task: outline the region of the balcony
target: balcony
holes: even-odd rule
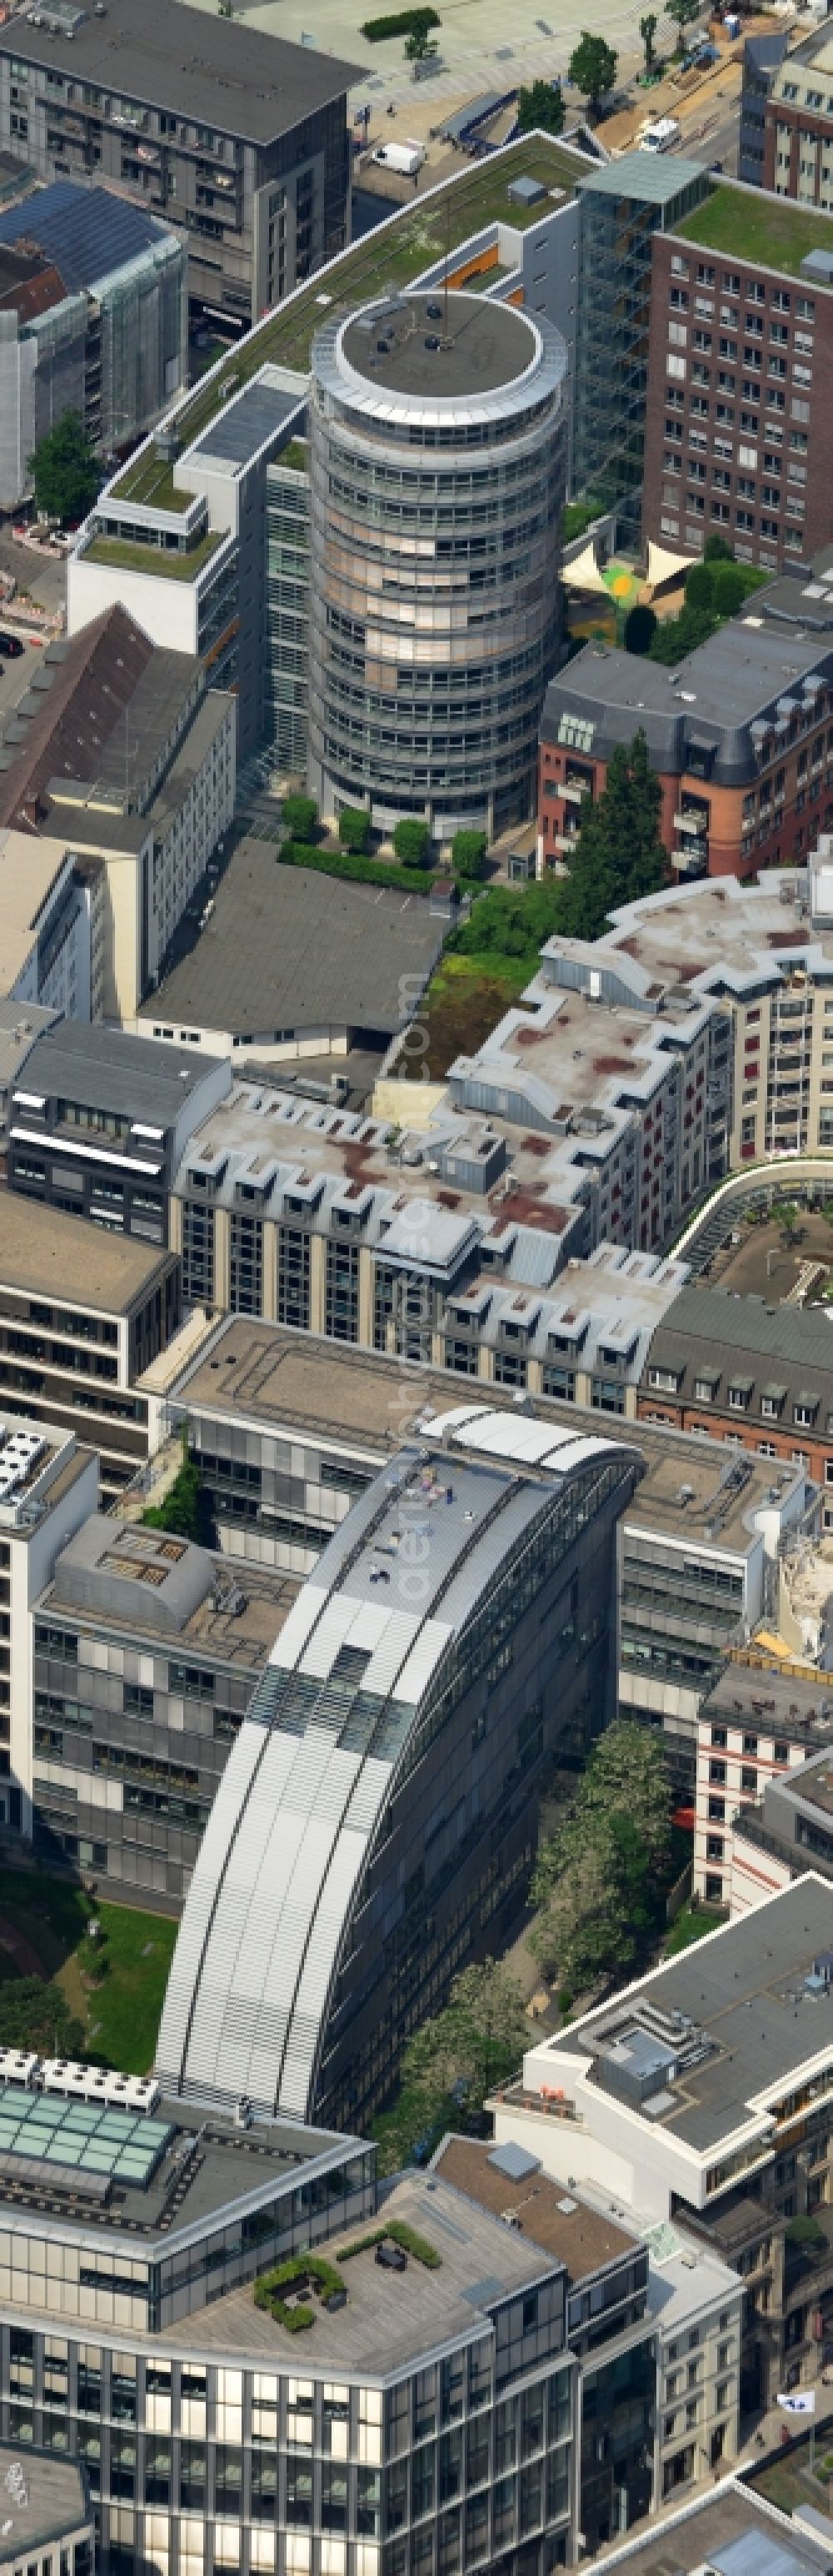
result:
[[[706,803],[689,805],[676,813],[673,818],[675,829],[686,835],[691,835],[705,839],[708,833],[709,817],[709,809]]]
[[[684,843],[675,845],[671,853],[672,865],[679,874],[689,879],[700,877],[707,873],[708,857],[708,845],[706,839],[689,837]]]

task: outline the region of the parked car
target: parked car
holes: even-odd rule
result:
[[[12,660],[22,657],[24,650],[24,644],[18,637],[6,632],[0,632],[0,652]]]

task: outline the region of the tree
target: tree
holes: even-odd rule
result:
[[[651,12],[641,18],[639,24],[639,31],[643,41],[646,73],[650,73],[654,59],[654,39],[657,31],[658,21],[657,15]]]
[[[351,852],[361,855],[367,851],[370,834],[370,817],[365,809],[356,809],[344,808],[340,813],[338,826],[339,840],[342,847]]]
[[[682,53],[684,46],[684,29],[696,20],[700,13],[701,0],[665,0],[666,12],[678,29],[676,53]]]
[[[403,863],[418,867],[427,866],[430,855],[430,833],[428,823],[419,817],[402,817],[395,827],[393,837],[393,845],[396,856]]]
[[[650,766],[645,735],[641,730],[629,746],[617,746],[608,765],[606,785],[598,799],[583,798],[577,845],[568,877],[562,884],[561,930],[584,941],[598,938],[612,908],[659,889],[667,874],[667,859],[659,837],[661,790],[658,775]]]
[[[616,1722],[594,1747],[570,1812],[555,1835],[542,1844],[531,1888],[537,1910],[529,1935],[530,1946],[549,1974],[557,1973],[562,1983],[578,1990],[629,1963],[657,1911],[657,1899],[669,1861],[671,1796],[661,1739],[631,1721]]]
[[[414,24],[406,40],[405,49],[406,60],[413,62],[422,62],[436,56],[438,50],[436,40],[430,37],[428,30],[430,22]]]
[[[399,2094],[393,2109],[376,2126],[382,2169],[390,2172],[413,2157],[415,2150],[429,2151],[446,2128],[477,2130],[485,2096],[517,2067],[530,2035],[520,1988],[500,1962],[488,1961],[464,1969],[454,1982],[448,2005],[417,2032],[404,2051]]]
[[[733,551],[727,540],[718,532],[713,532],[706,537],[704,548],[704,560],[709,562],[734,560]]]
[[[463,877],[474,879],[480,879],[484,873],[488,844],[488,837],[485,831],[461,828],[454,835],[452,841],[452,864],[456,873]]]
[[[36,503],[40,514],[58,519],[62,526],[82,520],[97,496],[102,478],[100,465],[86,436],[81,418],[74,410],[67,410],[52,430],[45,435],[27,462],[33,478]]]
[[[282,812],[283,820],[291,839],[310,844],[315,839],[318,823],[318,809],[315,800],[300,793],[293,793],[283,798]]]
[[[700,559],[691,565],[685,577],[685,602],[688,607],[701,608],[711,611],[713,601],[713,569],[710,561]]]
[[[709,566],[712,584],[712,603],[715,613],[721,618],[733,616],[739,611],[748,593],[747,568],[732,562],[717,561]]]
[[[657,629],[658,620],[654,611],[649,605],[637,603],[628,613],[624,626],[624,650],[635,655],[647,655]]]
[[[565,107],[560,83],[554,83],[540,78],[534,80],[530,88],[519,88],[517,104],[517,129],[520,134],[541,128],[557,136],[562,132],[565,119]]]
[[[771,1216],[781,1232],[786,1245],[791,1245],[795,1240],[798,1231],[799,1219],[799,1211],[795,1202],[778,1200],[772,1203]]]
[[[619,56],[602,37],[584,32],[571,57],[568,74],[570,82],[586,96],[591,111],[597,114],[600,98],[614,87]]]

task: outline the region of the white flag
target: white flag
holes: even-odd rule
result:
[[[814,2415],[816,2410],[816,2393],[814,2389],[786,2394],[778,2393],[777,2404],[785,2411],[798,2415]]]

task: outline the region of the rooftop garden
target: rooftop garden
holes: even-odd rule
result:
[[[223,540],[223,532],[209,532],[194,549],[184,552],[103,536],[95,537],[85,551],[85,561],[183,582],[191,582]]]
[[[118,479],[112,488],[114,498],[152,507],[160,511],[167,510],[184,513],[196,497],[192,493],[178,489],[174,484],[172,464],[158,457],[153,449],[143,451]]]
[[[179,414],[183,444],[193,440],[217,411],[266,361],[308,372],[312,335],[325,319],[339,317],[374,297],[407,285],[446,253],[448,228],[447,207],[451,203],[450,245],[452,249],[490,222],[499,220],[523,231],[552,209],[544,199],[533,207],[514,203],[507,194],[511,179],[523,175],[539,180],[545,188],[571,194],[585,164],[568,145],[540,133],[521,140],[504,152],[469,166],[438,192],[406,206],[396,220],[360,238],[344,252],[338,266],[316,274],[307,287],[266,318],[247,341],[229,353],[229,361],[212,381],[200,386]]]
[[[291,2257],[264,2274],[254,2285],[254,2305],[270,2314],[276,2323],[291,2334],[307,2331],[315,2324],[314,2296],[329,2315],[346,2306],[348,2293],[340,2267],[366,2251],[375,2250],[377,2263],[386,2270],[405,2271],[409,2256],[431,2271],[440,2268],[442,2258],[430,2242],[410,2226],[395,2219],[382,2224],[340,2250],[336,2263],[311,2252]]]
[[[703,203],[674,227],[677,236],[732,257],[799,277],[803,258],[812,250],[819,247],[833,251],[833,218],[816,209],[809,209],[762,191],[724,185],[716,187]]]

